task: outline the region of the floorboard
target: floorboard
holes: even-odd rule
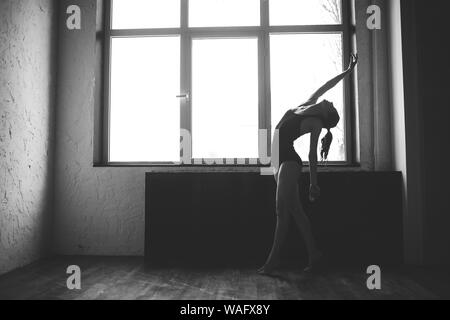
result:
[[[366,286],[367,276],[363,270],[332,270],[311,276],[295,270],[285,270],[276,277],[266,277],[258,275],[252,270],[235,269],[221,270],[156,269],[146,266],[141,258],[71,257],[56,257],[27,266],[0,277],[0,299],[37,300],[284,300],[337,299],[342,300],[417,299],[450,299],[450,273],[442,270],[414,268],[382,271],[382,290],[369,291]],[[82,271],[82,289],[73,291],[66,289],[66,268],[70,265],[79,265]]]

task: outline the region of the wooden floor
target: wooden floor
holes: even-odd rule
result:
[[[107,300],[114,299],[199,300],[223,299],[230,300],[293,300],[316,299],[448,299],[450,295],[450,274],[441,272],[420,270],[382,271],[382,291],[369,291],[366,286],[367,275],[363,271],[336,270],[317,275],[308,275],[295,271],[285,271],[279,278],[269,278],[255,274],[254,270],[214,270],[152,269],[144,265],[142,259],[136,258],[59,257],[39,262],[0,277],[0,299],[32,299],[37,300],[46,299],[83,300],[98,299]],[[79,265],[82,271],[82,289],[78,291],[69,291],[66,286],[66,268],[70,265]]]

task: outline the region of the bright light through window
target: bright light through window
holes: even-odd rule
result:
[[[260,0],[189,0],[189,23],[190,27],[203,27],[226,26],[255,26],[260,25]]]
[[[113,29],[134,29],[157,28],[174,28],[180,26],[180,0],[112,0],[113,11],[112,20]]]
[[[193,40],[192,114],[193,118],[193,158],[254,158],[258,158],[258,44],[257,39],[250,39],[203,39]]]
[[[103,124],[110,134],[102,140],[108,141],[108,159],[101,159],[106,162],[175,162],[180,163],[180,139],[181,127],[191,133],[190,145],[183,144],[183,155],[192,155],[192,159],[257,159],[270,144],[258,130],[274,128],[287,110],[299,105],[324,83],[343,70],[343,40],[347,38],[348,21],[342,19],[342,0],[241,0],[111,0],[112,24],[105,40],[110,79],[105,79],[110,96],[106,99],[109,123]],[[342,82],[320,99],[331,100],[341,115],[341,122],[333,131],[334,139],[329,156],[329,161],[346,161],[347,150],[345,128],[344,88]],[[294,145],[303,160],[308,160],[309,136],[299,139]],[[188,21],[187,28],[181,26],[182,21]],[[261,15],[266,6],[269,15]],[[301,26],[310,26],[303,34]],[[271,101],[264,100],[271,95]],[[263,28],[262,23],[270,25]]]
[[[332,24],[341,24],[341,0],[270,0],[270,25],[309,25]]]
[[[311,94],[327,81],[342,71],[342,37],[338,34],[275,34],[270,36],[271,48],[271,80],[272,102],[272,127],[274,128],[287,110],[299,105],[307,100]],[[342,82],[319,100],[326,99],[333,102],[341,117],[341,120],[337,128],[333,129],[334,140],[328,157],[330,161],[346,161],[344,129],[345,125],[343,113],[344,107],[343,87]],[[300,138],[295,144],[296,150],[304,161],[307,161],[309,152],[309,135]]]
[[[178,162],[180,158],[180,109],[179,100],[175,97],[179,93],[180,83],[180,37],[117,38],[112,39],[111,83],[110,134],[110,162],[164,162],[169,161]]]

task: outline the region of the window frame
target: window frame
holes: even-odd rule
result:
[[[343,47],[343,67],[352,50],[352,38],[354,33],[351,20],[351,0],[341,0],[341,24],[331,25],[306,25],[270,26],[269,19],[269,0],[260,0],[260,26],[230,27],[188,27],[189,11],[188,0],[180,0],[180,28],[126,29],[112,29],[112,0],[103,0],[99,9],[101,16],[100,30],[97,30],[97,47],[101,53],[98,57],[101,67],[97,72],[97,83],[100,83],[101,91],[97,93],[99,100],[94,133],[94,166],[131,167],[155,167],[162,166],[185,167],[195,166],[206,167],[250,167],[254,166],[263,167],[271,166],[266,164],[261,164],[260,159],[270,154],[272,133],[271,114],[270,43],[270,35],[288,33],[308,34],[337,33],[342,35]],[[191,79],[192,75],[192,40],[198,38],[243,38],[250,37],[258,39],[258,46],[259,130],[267,130],[267,141],[259,141],[259,159],[246,159],[244,164],[234,159],[209,159],[217,160],[219,164],[206,164],[202,161],[192,158],[192,144],[187,152],[191,160],[190,165],[179,162],[111,162],[109,157],[110,139],[110,115],[111,45],[113,37],[131,37],[169,36],[180,35],[180,95],[192,93]],[[353,80],[350,76],[344,80],[343,88],[344,93],[345,133],[346,161],[330,161],[326,164],[333,166],[352,166],[356,165],[354,151],[354,117]],[[180,99],[180,130],[186,130],[192,133],[192,116],[191,99]],[[266,150],[261,150],[264,143]]]

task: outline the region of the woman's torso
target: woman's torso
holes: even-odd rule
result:
[[[287,139],[286,143],[287,142],[292,143],[301,136],[302,132],[301,131],[301,123],[304,118],[304,115],[298,114],[294,110],[290,109],[292,110],[288,110],[279,122],[276,127],[276,129],[283,134],[283,139]]]
[[[276,130],[274,134],[274,139],[272,145],[272,156],[276,152],[278,152],[278,158],[280,166],[283,162],[290,161],[294,161],[302,164],[302,161],[298,154],[295,152],[294,143],[302,134],[301,123],[305,116],[300,113],[298,113],[294,110],[288,110],[280,121],[276,127]]]

